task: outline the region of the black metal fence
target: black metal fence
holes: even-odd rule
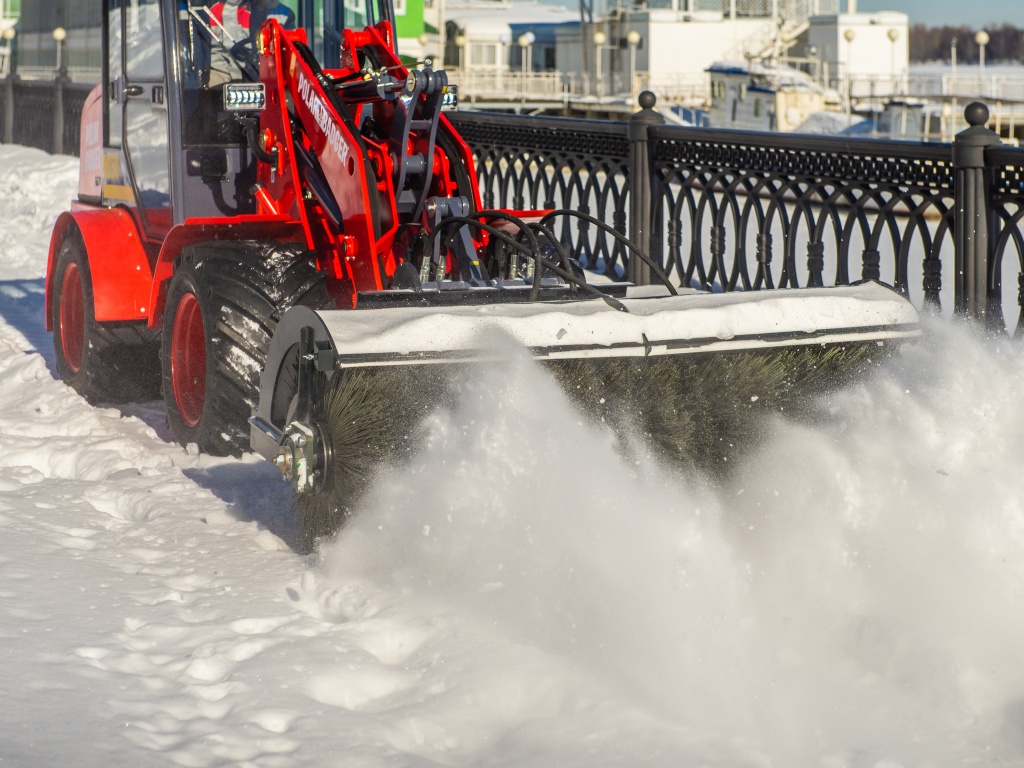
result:
[[[15,75],[4,79],[0,86],[0,137],[4,142],[33,147],[55,154],[79,154],[80,119],[86,100],[94,85],[70,83],[64,77],[50,81],[25,81]]]
[[[996,135],[984,127],[988,109],[975,103],[964,112],[970,126],[951,144],[921,144],[864,139],[701,129],[664,125],[649,94],[643,94],[642,108],[628,123],[464,112],[449,115],[475,154],[484,206],[520,209],[567,208],[589,214],[613,226],[658,260],[677,284],[701,290],[724,291],[841,285],[865,279],[890,283],[918,305],[971,316],[1021,334],[1024,327],[1024,150],[1001,146]],[[0,127],[4,141],[70,154],[78,153],[80,114],[90,88],[62,81],[30,82],[9,77],[0,88]],[[558,224],[560,237],[572,246],[586,266],[610,276],[648,282],[646,266],[618,242],[580,219],[566,217]]]
[[[971,127],[949,145],[703,129],[664,125],[649,94],[642,96],[644,107],[628,124],[459,112],[452,119],[476,155],[485,205],[520,208],[574,207],[610,223],[649,250],[679,285],[712,292],[847,284],[861,280],[880,280],[892,285],[918,305],[974,316],[997,328],[1005,321],[1011,331],[1021,333],[1024,296],[1024,150],[999,146],[997,135],[983,127],[988,115],[983,105],[970,105],[965,114]],[[575,220],[566,220],[561,235],[581,254],[585,267],[645,282],[645,271],[625,248]]]

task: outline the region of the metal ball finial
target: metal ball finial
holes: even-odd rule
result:
[[[656,103],[656,96],[651,90],[645,90],[639,94],[638,101],[639,104],[642,109],[652,109]]]
[[[983,102],[972,102],[965,107],[964,114],[965,118],[968,124],[973,127],[984,126],[988,123],[990,113],[988,108]]]

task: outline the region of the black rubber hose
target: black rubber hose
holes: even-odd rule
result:
[[[590,215],[568,209],[560,209],[551,212],[542,217],[539,223],[542,225],[548,221],[559,216],[571,216],[579,218],[592,224],[611,235],[635,254],[651,268],[659,279],[665,285],[672,295],[678,295],[678,291],[658,264],[646,254],[639,249],[624,236],[608,225]]]
[[[428,236],[426,247],[430,253],[433,249],[433,240],[441,230],[453,225],[467,225],[476,227],[489,233],[535,260],[538,266],[546,268],[567,281],[581,288],[586,292],[602,300],[614,309],[628,313],[628,308],[616,299],[602,292],[579,278],[573,273],[529,250],[510,236],[495,227],[469,217],[450,217],[443,220]],[[539,269],[535,279],[535,284],[539,284]]]
[[[490,209],[478,212],[469,218],[481,220],[485,218],[502,219],[514,224],[519,227],[519,232],[516,237],[516,242],[519,242],[519,235],[525,233],[529,239],[532,253],[539,255],[540,249],[539,242],[536,237],[534,229],[520,218],[506,211]],[[541,282],[542,270],[537,271],[531,287],[530,301],[538,301]],[[562,258],[563,266],[569,269],[564,258]],[[546,228],[542,228],[543,232],[547,232]]]
[[[539,252],[539,243],[536,238],[521,219],[505,211],[489,210],[483,210],[472,214],[466,218],[481,220],[485,218],[494,218],[506,220],[520,227],[520,231],[526,230],[530,238],[530,244],[534,252]],[[456,233],[452,233],[445,242],[445,249],[450,248],[451,241]]]
[[[276,146],[269,151],[263,149],[259,144],[257,132],[257,120],[254,118],[240,118],[240,122],[243,124],[248,147],[259,161],[276,168],[278,163],[278,150]]]
[[[478,212],[471,217],[479,219],[494,218],[506,220],[518,226],[520,230],[516,237],[517,243],[521,234],[525,233],[529,238],[534,253],[540,254],[539,242],[535,236],[538,230],[553,246],[564,269],[568,271],[572,271],[567,252],[557,238],[552,230],[537,222],[528,223],[505,210],[487,209]],[[540,274],[532,285],[530,299],[534,301],[538,300],[540,285]],[[579,286],[578,282],[573,281],[573,285]]]

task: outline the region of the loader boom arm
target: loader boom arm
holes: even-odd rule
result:
[[[257,172],[261,213],[284,213],[302,222],[309,246],[320,255],[321,264],[349,295],[340,304],[354,303],[357,292],[384,290],[399,263],[410,258],[412,245],[430,226],[428,199],[435,195],[447,199],[460,191],[478,205],[476,189],[457,190],[449,169],[452,163],[470,163],[469,154],[440,113],[447,82],[443,71],[406,69],[393,53],[391,25],[385,21],[361,31],[344,30],[339,70],[322,69],[308,48],[304,30],[286,31],[270,19],[259,32],[260,76],[268,97],[260,118],[257,155],[264,155]],[[436,146],[437,131],[447,131],[459,156],[450,157]],[[467,178],[476,178],[470,164]]]

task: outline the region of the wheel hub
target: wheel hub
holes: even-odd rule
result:
[[[296,493],[309,493],[314,491],[317,484],[316,476],[317,460],[317,446],[319,442],[311,428],[298,422],[293,422],[288,425],[278,453],[273,462],[281,472],[283,476],[292,486]]]
[[[62,279],[59,315],[61,343],[65,360],[72,373],[78,373],[82,365],[85,333],[84,298],[81,275],[78,265],[72,262],[66,268]]]
[[[191,293],[186,293],[179,302],[175,315],[172,334],[171,365],[171,376],[175,402],[183,423],[190,428],[195,427],[201,418],[205,398],[206,378],[206,341],[202,315],[197,297]]]

